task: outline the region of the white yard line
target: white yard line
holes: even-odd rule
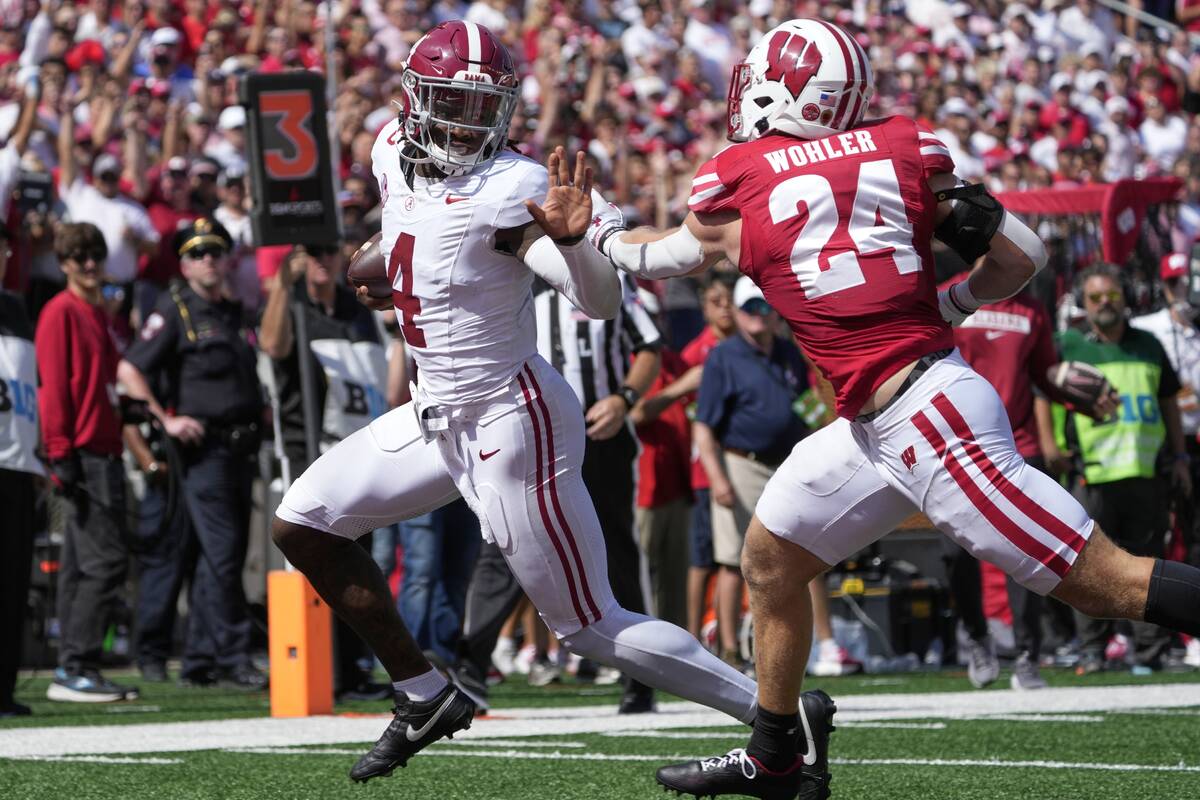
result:
[[[249,747],[284,747],[374,742],[386,724],[385,717],[324,716],[294,719],[261,718],[119,725],[0,729],[0,758],[44,756],[157,753]],[[975,719],[989,715],[1062,714],[1200,707],[1200,684],[1161,684],[1157,685],[1080,688],[1054,688],[1032,692],[999,691],[910,694],[847,695],[835,698],[839,708],[835,722]],[[492,717],[475,720],[471,729],[456,734],[455,745],[464,739],[523,738],[533,736],[569,737],[578,734],[699,728],[728,728],[735,739],[746,729],[724,714],[687,702],[659,703],[659,713],[619,717],[613,705],[498,710]]]
[[[183,763],[183,759],[149,757],[141,758],[114,756],[88,755],[61,755],[59,756],[19,756],[17,760],[41,761],[46,762],[73,762],[113,764],[162,765],[179,764]]]
[[[1200,767],[1182,764],[1170,765],[1121,764],[1030,760],[1009,761],[998,759],[862,759],[830,758],[830,764],[864,766],[916,766],[1026,768],[1061,770],[1088,770],[1138,772],[1200,773]],[[703,756],[682,754],[659,755],[637,754],[609,754],[554,751],[544,752],[531,752],[521,749],[462,749],[455,746],[443,747],[434,746],[422,752],[421,756],[497,758],[508,760],[597,761],[667,763],[697,759]],[[359,755],[362,750],[307,748],[247,748],[230,751],[244,753],[265,754],[318,755],[322,754]]]

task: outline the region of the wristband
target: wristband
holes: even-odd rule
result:
[[[580,243],[584,238],[584,233],[576,236],[553,239],[552,240],[558,247],[572,247]]]
[[[948,298],[953,306],[964,315],[971,315],[981,307],[982,303],[971,292],[968,278],[950,286],[948,293]]]

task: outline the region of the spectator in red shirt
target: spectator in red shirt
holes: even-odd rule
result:
[[[693,404],[700,384],[704,362],[712,348],[736,329],[733,313],[732,288],[738,276],[737,271],[713,271],[708,273],[700,291],[702,311],[706,324],[704,330],[683,349],[681,356],[687,371],[646,401],[645,412],[655,414],[682,399],[688,405]],[[716,564],[713,559],[709,485],[708,478],[693,447],[691,458],[691,487],[695,498],[690,526],[690,564],[687,581],[687,625],[689,632],[700,638],[709,581],[716,571]]]
[[[65,224],[57,235],[55,249],[67,278],[67,286],[42,309],[34,339],[40,380],[39,407],[43,439],[54,483],[67,500],[68,516],[59,574],[58,611],[61,627],[58,670],[46,694],[52,700],[83,702],[113,702],[136,696],[136,690],[114,684],[99,673],[102,643],[125,572],[128,555],[122,528],[126,514],[120,417],[114,402],[118,356],[102,304],[101,285],[107,250],[102,232],[90,223]]]
[[[1024,292],[1012,298],[986,305],[954,330],[955,343],[968,363],[991,383],[1000,396],[1009,416],[1017,449],[1031,467],[1046,470],[1041,444],[1043,436],[1052,436],[1048,412],[1042,420],[1035,413],[1034,386],[1050,393],[1046,371],[1059,360],[1054,344],[1050,319],[1044,308]],[[952,594],[969,636],[968,673],[973,684],[980,688],[996,679],[999,667],[982,608],[980,562],[948,539],[946,556]],[[1047,686],[1037,670],[1041,644],[1041,618],[1044,602],[1041,597],[1008,578],[1007,591],[1013,618],[1014,637],[1018,656],[1010,683],[1014,689],[1039,689]]]

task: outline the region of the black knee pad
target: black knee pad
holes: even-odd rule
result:
[[[1144,616],[1144,621],[1200,638],[1200,569],[1180,562],[1157,559],[1153,569]]]

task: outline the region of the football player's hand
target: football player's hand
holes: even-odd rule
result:
[[[585,415],[585,420],[588,424],[586,431],[588,437],[597,441],[609,439],[618,432],[625,419],[627,408],[624,398],[619,395],[611,395],[598,401],[589,408]]]
[[[614,237],[628,229],[622,212],[617,206],[608,202],[596,189],[591,190],[593,214],[587,237],[600,253],[607,257],[609,253],[608,248]]]
[[[394,308],[394,302],[392,297],[376,297],[370,294],[366,286],[361,285],[356,288],[356,294],[358,301],[372,310],[383,311],[389,310]]]
[[[525,201],[526,208],[545,234],[556,240],[568,240],[584,236],[587,232],[592,221],[593,209],[591,194],[592,170],[586,166],[583,152],[576,153],[574,175],[572,175],[563,147],[559,146],[549,157],[547,164],[549,176],[549,187],[546,198],[541,206],[531,200]]]

